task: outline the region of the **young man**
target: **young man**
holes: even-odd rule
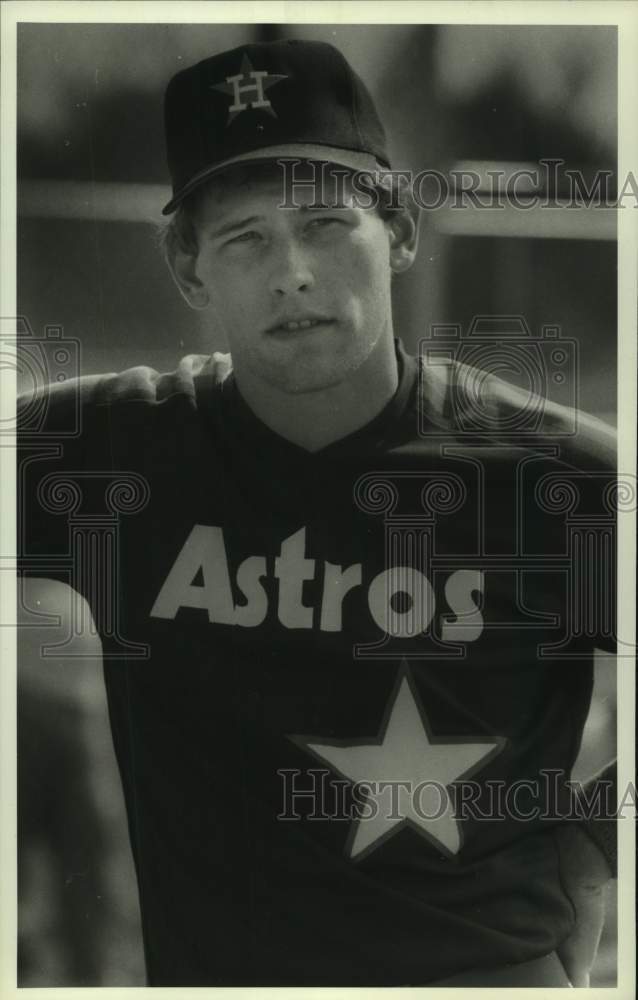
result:
[[[393,330],[390,283],[414,261],[419,220],[409,201],[399,205],[377,174],[389,166],[384,133],[367,90],[339,53],[326,44],[290,41],[239,47],[179,73],[166,91],[166,129],[175,218],[165,237],[173,277],[190,306],[207,311],[228,337],[229,355],[186,357],[170,375],[146,367],[47,388],[47,441],[79,406],[79,432],[65,436],[62,459],[24,435],[22,554],[25,573],[63,578],[87,599],[101,636],[112,730],[123,782],[139,888],[150,985],[372,986],[429,985],[584,985],[600,933],[602,887],[611,874],[607,859],[575,819],[567,786],[591,698],[593,646],[609,642],[610,630],[575,618],[580,592],[566,556],[563,493],[578,489],[594,507],[613,474],[614,440],[604,425],[579,414],[580,436],[563,438],[570,414],[541,400],[545,433],[506,433],[531,407],[516,391],[452,361],[424,364],[405,353]],[[476,400],[486,407],[488,425],[475,423]]]

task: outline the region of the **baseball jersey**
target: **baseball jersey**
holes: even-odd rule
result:
[[[482,385],[480,421],[469,371],[454,362],[429,368],[406,353],[398,341],[399,388],[375,420],[312,454],[275,433],[256,417],[242,398],[227,355],[189,356],[169,375],[143,367],[50,387],[42,423],[25,431],[19,467],[21,565],[25,574],[60,578],[85,596],[101,638],[111,726],[123,784],[139,890],[149,985],[362,986],[421,985],[466,969],[524,961],[551,952],[572,930],[573,910],[560,885],[554,832],[570,803],[565,783],[578,751],[591,696],[593,648],[613,640],[614,527],[608,500],[614,460],[613,436],[602,423],[544,404],[541,424],[512,419],[521,411],[521,393],[497,380]],[[80,623],[69,624],[68,649]]]

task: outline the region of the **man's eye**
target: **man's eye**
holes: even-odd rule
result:
[[[340,217],[332,216],[324,216],[310,221],[309,225],[314,228],[326,228],[332,225],[340,224],[344,221]]]
[[[227,241],[226,245],[230,246],[250,244],[258,242],[261,238],[260,234],[255,231],[247,231]]]

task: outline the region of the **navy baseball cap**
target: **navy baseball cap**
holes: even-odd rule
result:
[[[178,73],[170,81],[165,96],[165,127],[168,163],[173,185],[173,196],[162,212],[165,216],[174,211],[183,199],[211,176],[236,164],[290,158],[324,161],[367,172],[390,167],[384,129],[367,88],[337,49],[325,42],[284,40],[275,42],[247,44],[208,58]]]

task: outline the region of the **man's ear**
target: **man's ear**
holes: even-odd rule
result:
[[[208,293],[196,273],[197,254],[190,253],[174,244],[167,248],[166,259],[173,278],[180,292],[190,307],[198,310],[205,309],[209,304],[209,298]]]
[[[407,190],[402,193],[401,201],[402,205],[400,210],[394,213],[389,221],[390,237],[390,262],[391,270],[395,273],[401,273],[408,270],[412,265],[417,254],[421,216],[420,209],[412,197],[411,191]]]

